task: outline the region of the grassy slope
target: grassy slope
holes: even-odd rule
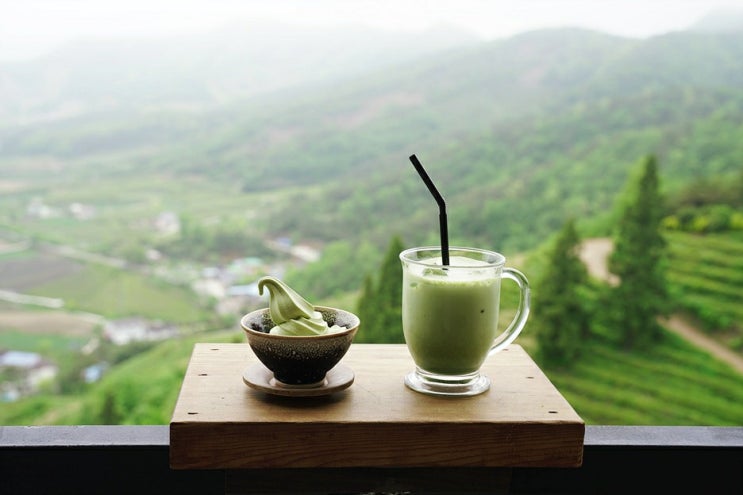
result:
[[[654,348],[627,353],[617,349],[609,336],[601,336],[589,345],[576,368],[570,372],[549,371],[548,376],[588,424],[643,425],[674,425],[739,426],[743,413],[743,375],[669,332],[662,342]]]
[[[38,396],[3,405],[0,409],[0,424],[5,425],[56,425],[101,424],[102,412],[107,395],[114,397],[114,413],[118,424],[168,424],[180,389],[180,384],[188,363],[195,342],[223,342],[242,341],[243,337],[239,330],[235,329],[167,341],[114,367],[100,382],[90,386],[86,392],[73,396]]]
[[[28,293],[50,297],[62,297],[69,309],[92,312],[111,318],[120,318],[132,315],[138,315],[149,318],[181,323],[197,321],[204,318],[204,310],[200,308],[196,297],[188,288],[175,286],[149,276],[117,269],[88,264],[83,270],[77,273],[57,279],[34,288]]]

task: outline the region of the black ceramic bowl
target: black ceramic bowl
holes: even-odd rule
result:
[[[336,324],[347,329],[336,333],[311,336],[291,336],[273,335],[268,333],[274,324],[270,317],[269,309],[265,308],[254,311],[242,317],[241,326],[246,333],[249,345],[260,361],[274,374],[274,378],[283,383],[293,385],[307,385],[321,382],[325,376],[341,359],[347,352],[360,325],[360,320],[355,314],[335,308],[318,306],[314,308],[321,313],[325,321],[331,326]]]

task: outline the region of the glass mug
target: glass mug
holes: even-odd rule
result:
[[[490,387],[490,379],[479,371],[485,359],[506,347],[518,336],[524,327],[530,311],[530,290],[527,278],[516,269],[504,266],[506,259],[501,253],[473,248],[449,247],[449,265],[442,266],[441,247],[417,247],[402,251],[399,256],[403,267],[402,319],[405,341],[417,369],[405,376],[405,385],[416,391],[432,395],[457,396],[470,396],[486,392]],[[505,278],[512,280],[519,286],[520,300],[515,316],[502,332],[498,332],[501,281]]]

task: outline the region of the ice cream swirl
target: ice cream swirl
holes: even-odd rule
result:
[[[284,282],[274,277],[266,276],[260,279],[258,283],[258,292],[262,296],[265,287],[269,292],[269,312],[275,326],[270,329],[270,334],[289,336],[311,336],[342,331],[346,328],[336,325],[329,327],[319,311],[315,310],[314,306],[307,301]]]

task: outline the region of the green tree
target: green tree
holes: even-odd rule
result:
[[[119,424],[123,418],[118,406],[115,394],[112,390],[109,389],[104,392],[103,400],[99,412],[99,424],[108,425],[115,425]]]
[[[618,331],[624,345],[630,348],[657,340],[662,336],[662,329],[657,321],[658,316],[667,314],[669,301],[665,276],[666,243],[660,231],[663,212],[663,201],[659,191],[659,182],[656,158],[648,155],[641,163],[642,174],[637,181],[630,181],[627,196],[620,217],[614,241],[615,248],[609,259],[609,268],[619,279],[618,285],[610,290],[607,306],[610,325]]]
[[[540,360],[545,366],[554,365],[565,366],[571,364],[580,354],[583,341],[588,337],[590,316],[580,290],[588,281],[587,271],[579,256],[580,240],[573,218],[565,223],[549,253],[545,272],[536,287],[534,309],[533,313]]]
[[[358,301],[357,312],[361,320],[361,328],[355,339],[360,342],[387,343],[404,343],[402,328],[402,266],[398,254],[404,249],[402,241],[399,236],[395,236],[391,241],[376,277],[367,275],[362,293]]]
[[[373,330],[378,328],[377,319],[378,321],[378,312],[374,309],[378,307],[376,300],[376,293],[374,279],[371,274],[367,274],[364,280],[364,284],[359,298],[357,302],[356,312],[361,321],[361,330],[354,339],[359,342],[374,342],[376,339],[372,332]]]

